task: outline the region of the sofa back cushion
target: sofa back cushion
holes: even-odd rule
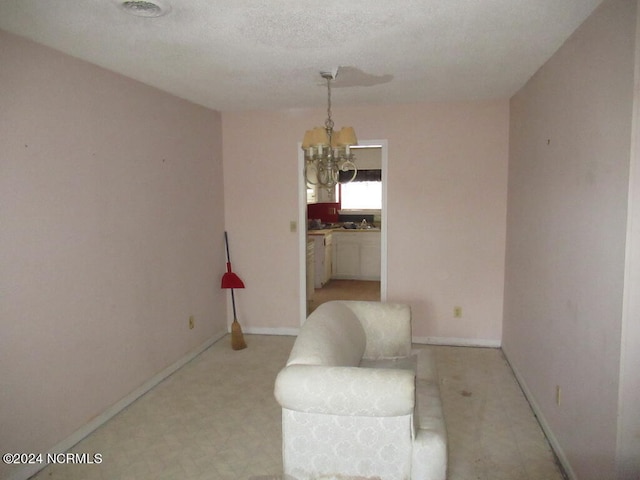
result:
[[[338,366],[358,366],[364,352],[366,344],[365,332],[359,320],[352,310],[338,301],[323,303],[310,315],[302,326],[295,342],[288,360],[287,366],[294,364]]]
[[[397,358],[403,358],[411,355],[412,342],[411,321],[411,311],[408,304],[368,301],[341,301],[344,305],[351,309],[359,320],[365,332],[366,340],[366,345],[363,358],[370,360]]]

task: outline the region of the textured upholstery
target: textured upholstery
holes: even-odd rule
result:
[[[415,387],[414,376],[411,371],[402,370],[349,367],[295,365],[285,368],[279,375],[275,396],[283,407],[303,412],[320,413],[349,416],[394,416],[411,414],[414,409]]]
[[[366,359],[384,359],[409,356],[411,351],[411,315],[409,306],[403,304],[357,301],[342,301],[341,303],[355,313],[366,334],[366,348],[362,357]]]
[[[365,350],[366,340],[365,333],[361,323],[353,312],[346,306],[339,302],[329,302],[319,306],[306,321],[297,338],[287,364],[358,366]]]
[[[319,414],[305,414],[283,408],[283,435],[285,446],[283,453],[284,470],[287,480],[363,479],[372,480],[411,479],[412,438],[409,434],[412,420],[410,415],[395,417],[349,417]]]
[[[411,351],[410,308],[405,305],[375,302],[337,301],[324,304],[311,314],[302,327],[286,365],[277,376],[274,394],[282,408],[283,458],[285,478],[290,480],[446,480],[446,439],[435,366],[428,350]]]

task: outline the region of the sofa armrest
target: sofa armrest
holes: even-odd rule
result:
[[[407,370],[305,365],[291,365],[281,370],[277,377],[275,385],[275,396],[282,408],[309,413],[318,413],[348,416],[399,416],[413,413],[415,401],[415,381],[413,372]]]

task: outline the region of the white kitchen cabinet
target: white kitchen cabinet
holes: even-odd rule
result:
[[[332,273],[333,267],[333,238],[332,234],[330,234],[325,236],[324,261],[324,266],[322,283],[323,285],[330,281]]]
[[[315,288],[321,288],[330,280],[332,272],[333,255],[332,252],[332,235],[331,231],[324,231],[315,233],[309,237],[314,239],[314,247],[315,267],[314,284]]]
[[[334,247],[335,255],[333,278],[358,278],[360,273],[360,246],[358,242],[351,239],[342,238],[335,243]]]
[[[361,243],[360,258],[360,274],[363,279],[371,279],[380,280],[381,272],[381,253],[380,234],[369,233],[365,233],[365,235],[376,235],[377,239],[369,239]]]
[[[332,278],[341,279],[374,280],[380,280],[381,274],[380,270],[381,266],[381,254],[380,231],[366,231],[353,231],[349,232],[345,231],[334,232],[333,237],[333,271]]]
[[[314,285],[315,267],[314,263],[315,261],[314,257],[315,251],[314,252],[315,245],[312,239],[308,238],[306,248],[306,282],[307,304],[307,313],[310,313],[311,302],[313,298],[314,294]]]

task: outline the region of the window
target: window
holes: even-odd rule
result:
[[[353,182],[341,185],[341,209],[382,209],[382,181],[353,181]]]

